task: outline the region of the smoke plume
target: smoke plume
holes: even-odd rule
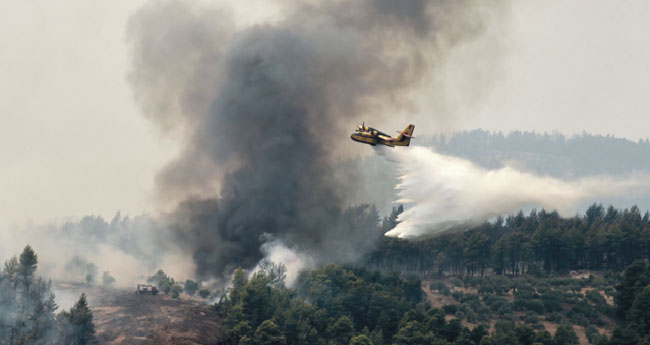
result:
[[[377,212],[371,207],[362,206],[345,209],[347,202],[343,196],[353,187],[349,181],[336,179],[332,166],[348,144],[349,130],[362,120],[378,122],[387,114],[410,102],[406,94],[422,82],[453,47],[477,37],[483,29],[483,14],[496,8],[475,1],[441,0],[435,1],[419,0],[293,1],[285,4],[284,14],[277,22],[238,28],[224,10],[200,8],[194,2],[172,1],[150,1],[130,20],[129,39],[133,56],[131,79],[138,100],[147,116],[162,129],[180,138],[184,145],[178,157],[159,174],[157,181],[162,198],[181,201],[178,208],[168,216],[178,244],[193,255],[199,275],[219,277],[237,267],[253,267],[264,255],[263,244],[271,240],[300,252],[308,252],[317,260],[351,261],[372,245],[370,236],[377,222]]]
[[[463,230],[482,223],[494,217],[514,212],[528,206],[539,206],[556,210],[567,217],[575,213],[580,202],[585,201],[591,202],[597,198],[636,193],[647,193],[650,189],[650,179],[647,174],[622,177],[595,176],[569,181],[522,172],[510,166],[494,170],[487,170],[463,159],[439,154],[429,148],[416,146],[405,150],[376,150],[390,161],[397,163],[400,182],[398,186],[400,202],[405,203],[407,208],[398,218],[399,224],[385,235],[403,238],[431,237],[446,231]]]

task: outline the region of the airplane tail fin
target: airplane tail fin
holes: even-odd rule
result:
[[[415,126],[413,124],[409,124],[396,138],[394,144],[398,146],[409,146],[411,138],[413,138],[412,136],[414,129]]]

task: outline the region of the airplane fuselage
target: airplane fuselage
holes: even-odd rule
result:
[[[410,141],[414,126],[410,125],[404,130],[400,134],[397,138],[393,138],[390,136],[373,128],[364,125],[360,125],[355,132],[351,134],[351,139],[357,142],[368,144],[374,146],[379,144],[391,147],[400,146],[409,146]]]
[[[392,140],[389,136],[384,138],[380,135],[373,135],[372,133],[364,132],[356,132],[351,135],[351,139],[358,142],[368,144],[374,146],[380,144],[393,147],[395,146]]]

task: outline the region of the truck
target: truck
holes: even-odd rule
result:
[[[159,291],[156,286],[148,284],[138,284],[135,293],[138,294],[147,294],[156,295],[160,292]]]

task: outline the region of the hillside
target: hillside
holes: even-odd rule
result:
[[[570,323],[579,340],[580,345],[590,344],[598,334],[610,336],[615,325],[613,318],[614,311],[613,282],[605,280],[600,272],[574,272],[570,275],[561,277],[545,278],[522,277],[518,278],[493,277],[485,278],[460,279],[453,277],[423,281],[422,286],[426,299],[434,307],[445,311],[447,320],[458,318],[462,320],[462,324],[472,330],[480,324],[488,326],[488,333],[494,333],[496,321],[502,320],[527,325],[536,330],[544,330],[554,335],[562,323]]]
[[[56,293],[78,295],[83,291],[87,293],[89,305],[93,313],[93,319],[95,324],[97,337],[101,344],[148,345],[152,344],[159,345],[174,344],[191,345],[216,344],[221,334],[221,320],[214,308],[197,299],[192,299],[185,295],[178,299],[174,299],[167,295],[136,295],[133,291],[127,290],[101,288],[82,284],[59,283],[54,286]]]

